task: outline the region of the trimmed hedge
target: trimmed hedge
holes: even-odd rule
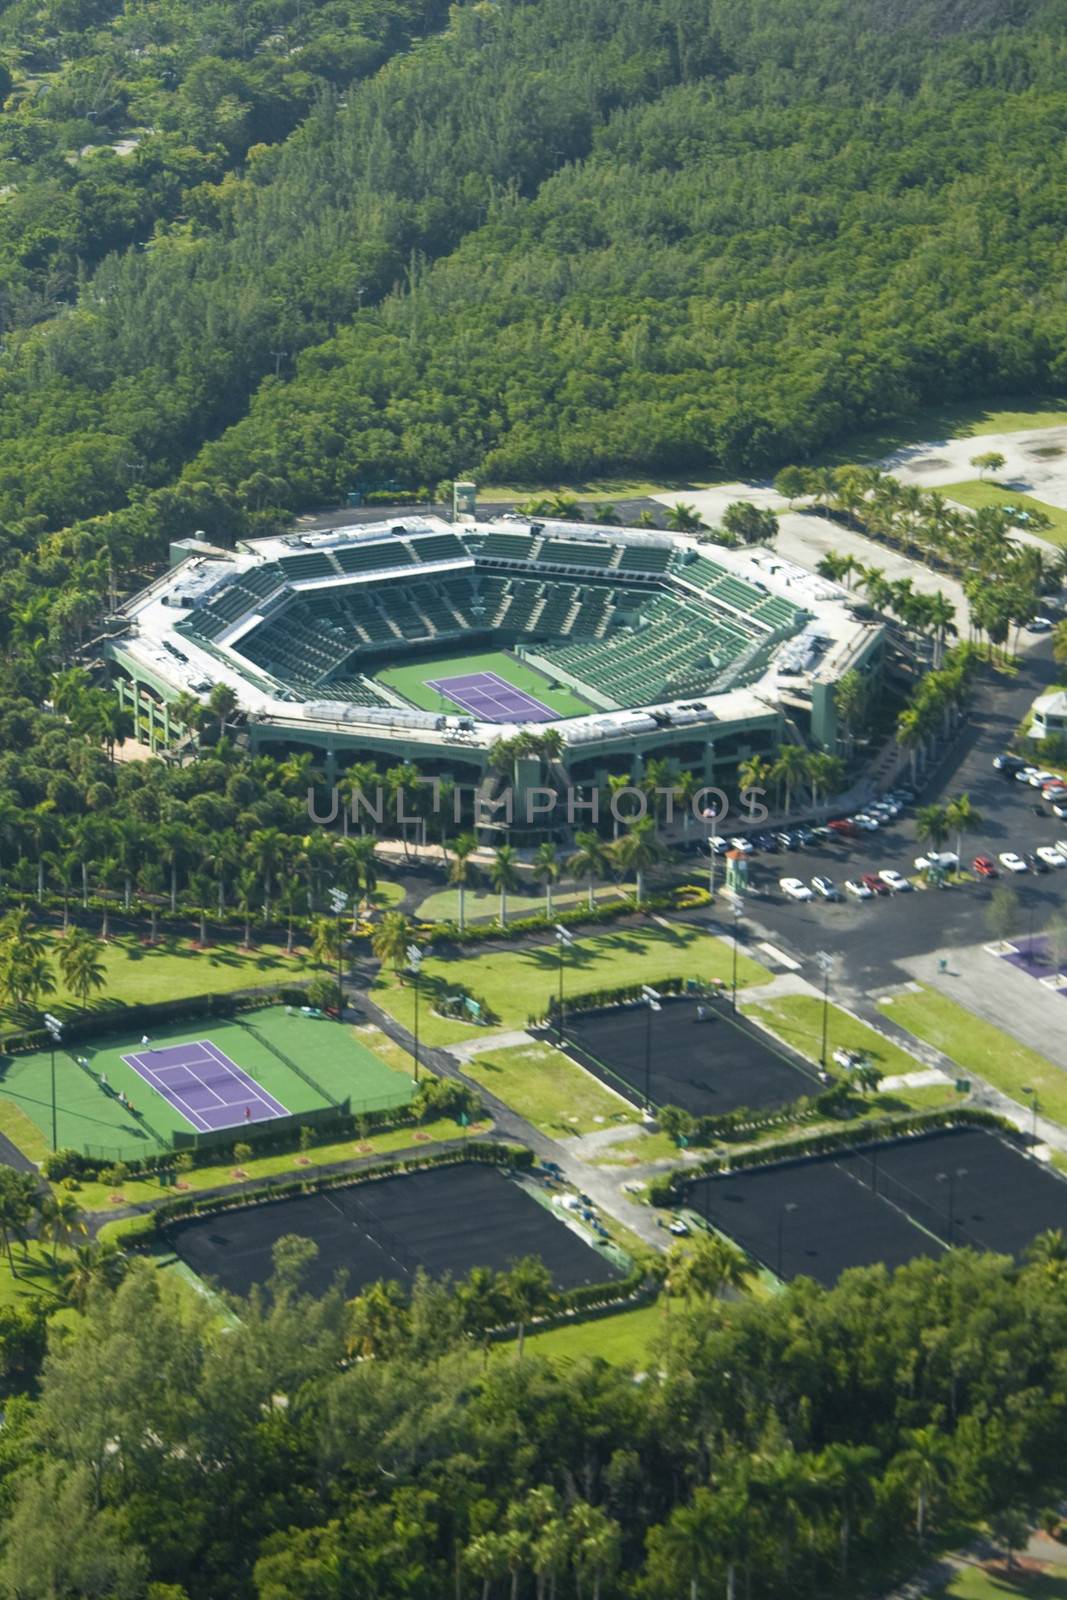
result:
[[[689,1184],[701,1177],[766,1165],[785,1164],[795,1159],[826,1154],[844,1148],[860,1149],[952,1126],[974,1126],[1016,1132],[1014,1125],[994,1113],[971,1107],[957,1107],[871,1121],[858,1128],[851,1125],[761,1146],[733,1155],[717,1155],[697,1165],[656,1177],[649,1186],[648,1197],[652,1205],[666,1207],[674,1206]]]
[[[126,1006],[121,1004],[103,1011],[90,1012],[64,1020],[65,1044],[120,1031],[144,1031],[149,1025],[199,1016],[225,1016],[278,1004],[300,1005],[305,1002],[307,989],[313,978],[306,981],[256,987],[224,993],[209,994],[159,1002]],[[2,1042],[3,1054],[17,1054],[36,1052],[49,1047],[49,1035],[43,1029],[7,1036]]]
[[[580,906],[554,911],[551,917],[543,913],[512,919],[502,926],[496,921],[469,925],[461,932],[457,922],[450,920],[437,923],[436,938],[460,945],[508,939],[551,930],[558,924],[566,927],[609,923],[624,917],[646,915],[652,912],[681,909],[692,909],[703,902],[693,899],[691,888],[687,896],[683,890],[673,890],[645,897],[639,905],[631,899],[596,904],[593,909]]]

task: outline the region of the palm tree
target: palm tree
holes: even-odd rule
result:
[[[292,956],[294,947],[294,918],[306,903],[304,886],[294,878],[287,878],[280,890],[279,900],[286,917],[286,956]]]
[[[500,895],[500,925],[506,927],[507,913],[507,895],[519,887],[518,860],[517,853],[511,845],[504,845],[496,849],[490,871],[490,879],[492,886]]]
[[[575,834],[575,850],[567,861],[567,869],[574,877],[586,879],[588,890],[588,906],[591,911],[594,907],[594,884],[605,877],[610,869],[610,855],[607,847],[598,834],[590,831],[580,831]]]
[[[935,671],[940,669],[943,660],[946,638],[957,633],[955,622],[956,609],[940,590],[927,598],[926,620],[934,639],[933,667]]]
[[[956,833],[956,853],[958,862],[962,862],[962,840],[964,832],[973,832],[982,825],[984,818],[972,803],[967,793],[962,793],[949,802],[945,810],[945,818],[947,826]]]
[[[840,1513],[840,1568],[842,1577],[847,1576],[852,1517],[859,1506],[873,1497],[873,1475],[880,1455],[874,1446],[833,1443],[826,1447],[817,1458],[817,1475],[821,1484],[837,1503]]]
[[[907,1429],[908,1447],[894,1458],[893,1465],[899,1469],[910,1484],[916,1496],[916,1534],[921,1544],[924,1540],[930,1499],[946,1475],[949,1453],[947,1440],[934,1426]]]
[[[258,886],[258,877],[254,870],[249,868],[239,873],[236,883],[237,906],[244,920],[243,945],[244,949],[252,949],[251,921],[252,915],[252,906]]]
[[[149,943],[154,946],[157,941],[158,915],[158,898],[164,888],[165,876],[161,864],[154,858],[147,861],[142,865],[138,874],[138,885],[148,899],[150,926]]]
[[[916,814],[916,834],[920,843],[928,845],[935,850],[939,850],[949,835],[950,825],[945,807],[935,804],[920,807]]]
[[[794,790],[807,777],[809,769],[809,753],[802,745],[790,744],[780,748],[772,770],[772,778],[775,784],[784,786],[784,809],[787,816],[791,810]]]
[[[278,828],[268,827],[253,831],[249,839],[249,847],[256,870],[263,882],[263,911],[265,920],[269,920],[274,876],[283,866],[289,851],[289,839]]]
[[[738,785],[740,791],[752,791],[758,794],[765,794],[773,779],[773,770],[771,764],[760,755],[752,755],[740,763],[738,769]]]
[[[677,532],[693,532],[705,528],[706,524],[692,505],[684,502],[677,501],[667,509],[666,523],[669,530]]]
[[[96,1285],[113,1289],[120,1283],[127,1266],[127,1257],[115,1243],[94,1243],[75,1247],[72,1260],[65,1267],[63,1294],[65,1301],[83,1312]]]
[[[841,726],[846,755],[850,753],[856,729],[862,720],[867,706],[868,694],[866,682],[856,670],[852,669],[841,677],[834,687],[833,696],[837,718]]]
[[[604,1579],[618,1564],[621,1546],[621,1530],[618,1524],[601,1509],[584,1500],[578,1500],[571,1508],[569,1515],[569,1528],[573,1553],[573,1562],[579,1581],[579,1594],[584,1591],[585,1580],[592,1578],[592,1600],[599,1600]]]
[[[917,765],[920,754],[924,749],[927,729],[925,715],[916,707],[909,707],[899,713],[897,720],[896,739],[899,746],[909,755],[911,779],[914,786],[917,776]]]
[[[37,1177],[35,1173],[19,1172],[8,1166],[0,1166],[0,1243],[5,1251],[12,1276],[17,1276],[12,1249],[12,1239],[25,1243],[36,1204],[37,1192]]]
[[[552,891],[553,885],[560,877],[560,866],[557,849],[554,843],[546,840],[538,847],[533,860],[533,875],[536,881],[544,885],[546,897],[546,916],[551,919],[553,912]]]
[[[1067,1270],[1067,1236],[1062,1229],[1055,1228],[1046,1230],[1035,1237],[1024,1253],[1030,1266],[1052,1277],[1061,1278]]]
[[[521,1362],[524,1351],[525,1329],[529,1322],[549,1308],[554,1299],[551,1275],[541,1260],[535,1257],[524,1257],[516,1262],[500,1279],[500,1286],[507,1311],[517,1325],[518,1339],[516,1360]]]
[[[87,1007],[89,995],[95,990],[103,988],[106,980],[106,969],[99,957],[99,942],[85,930],[75,928],[60,942],[57,957],[60,974],[65,985],[80,1003],[83,1010]]]
[[[466,832],[457,836],[452,845],[452,858],[449,871],[449,882],[457,887],[459,902],[459,926],[461,933],[465,928],[465,896],[467,888],[474,878],[476,869],[468,859],[478,847],[478,841],[474,833]]]
[[[391,965],[395,973],[401,974],[407,963],[407,951],[414,938],[413,924],[403,912],[389,911],[384,915],[374,931],[372,942],[373,953],[383,966]]]
[[[621,870],[625,873],[634,872],[636,880],[636,902],[639,906],[643,902],[644,873],[662,858],[662,850],[655,836],[655,825],[652,818],[644,817],[632,824],[626,833],[613,848],[615,858]]]
[[[630,774],[610,774],[607,779],[607,787],[610,799],[613,821],[613,840],[618,840],[621,826],[621,820],[617,812],[617,803],[619,795],[633,787]]]
[[[818,808],[820,803],[839,791],[843,785],[845,774],[844,764],[840,757],[824,752],[818,751],[810,754],[808,765],[808,780],[810,787],[813,808]]]
[[[39,1218],[39,1234],[42,1239],[48,1238],[52,1243],[52,1266],[54,1274],[58,1269],[58,1250],[60,1245],[70,1246],[75,1238],[88,1236],[88,1228],[85,1218],[72,1194],[61,1192],[39,1196],[37,1207]]]
[[[208,701],[208,709],[218,718],[218,738],[220,742],[225,735],[226,723],[236,710],[239,702],[236,692],[225,682],[217,682],[211,690]]]

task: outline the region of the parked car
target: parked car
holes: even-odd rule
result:
[[[1020,768],[1016,769],[1014,773],[1015,780],[1028,785],[1033,774],[1039,770],[1031,765],[1025,765]]]
[[[778,846],[775,835],[771,833],[761,833],[752,837],[752,842],[757,850],[769,853],[777,853]]]
[[[1067,817],[1067,797],[1062,801],[1057,801],[1053,803],[1051,808],[1054,815],[1061,819]]]
[[[711,850],[717,855],[725,854],[730,849],[730,843],[725,837],[716,835],[710,838],[709,843]]]
[[[669,1225],[669,1232],[676,1236],[688,1236],[690,1232],[688,1224],[681,1217],[673,1217]]]
[[[853,816],[851,820],[857,828],[863,831],[875,831],[880,827],[880,821],[869,813],[861,812]]]
[[[743,836],[734,836],[729,841],[729,847],[746,855],[752,852],[753,848],[751,841]]]
[[[844,888],[846,893],[856,899],[862,900],[872,897],[873,891],[864,881],[851,879],[845,881]]]
[[[1046,845],[1038,847],[1035,853],[1036,857],[1051,867],[1056,868],[1067,866],[1067,858],[1053,846]]]
[[[1061,839],[1056,841],[1056,848],[1067,858],[1067,839]]]
[[[1048,872],[1049,868],[1047,863],[1040,856],[1035,853],[1030,853],[1025,858],[1028,869],[1038,874],[1044,874]]]
[[[1062,782],[1058,774],[1044,769],[1037,769],[1031,772],[1029,779],[1030,786],[1043,789],[1046,784]]]
[[[832,833],[845,836],[852,835],[857,831],[854,822],[849,818],[839,818],[830,820],[828,824],[828,828]]]
[[[1000,863],[1007,871],[1018,874],[1024,873],[1028,870],[1026,862],[1019,854],[1010,851],[1001,853],[998,858]]]
[[[878,876],[883,883],[887,885],[892,892],[910,891],[912,887],[910,881],[895,869],[888,868],[879,870]]]
[[[991,858],[987,856],[976,856],[971,863],[972,869],[977,875],[983,878],[993,878],[998,876],[997,868]]]
[[[786,877],[779,880],[779,886],[786,897],[794,901],[810,901],[813,897],[812,890],[800,879],[793,877]]]
[[[801,827],[795,831],[795,836],[800,846],[807,847],[813,844],[817,841],[818,831],[807,827]]]
[[[1036,616],[1027,625],[1027,631],[1033,633],[1047,633],[1052,630],[1053,624],[1049,618],[1042,616]]]
[[[871,893],[877,895],[887,895],[891,892],[887,884],[885,884],[877,874],[868,873],[863,875],[861,880]]]
[[[797,842],[794,835],[788,831],[781,831],[774,835],[776,842],[780,849],[790,851],[797,848]]]
[[[1026,766],[1024,759],[1014,754],[1004,753],[993,758],[992,766],[996,770],[1012,776]]]
[[[832,880],[828,876],[818,875],[811,879],[811,886],[818,895],[827,900],[835,900],[839,898],[838,892]]]
[[[954,870],[958,865],[958,857],[955,852],[947,851],[929,851],[915,859],[914,864],[917,871],[925,871],[939,869],[945,871]]]

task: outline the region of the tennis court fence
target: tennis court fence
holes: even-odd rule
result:
[[[946,1190],[942,1204],[936,1204],[884,1169],[879,1160],[879,1149],[853,1152],[850,1159],[833,1163],[847,1176],[902,1213],[913,1223],[943,1243],[957,1246],[969,1246],[982,1254],[990,1247],[962,1225],[957,1215],[950,1215],[951,1190]]]

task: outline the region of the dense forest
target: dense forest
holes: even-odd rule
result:
[[[142,1263],[122,1275],[114,1256],[77,1280],[81,1315],[44,1335],[31,1313],[7,1312],[0,1329],[6,1414],[0,1444],[0,1496],[5,1514],[0,1593],[23,1600],[73,1595],[156,1600],[472,1600],[479,1596],[762,1600],[869,1593],[922,1555],[923,1543],[960,1519],[992,1515],[995,1539],[1019,1547],[1021,1514],[1050,1503],[1067,1473],[1064,1357],[1067,1329],[1062,1235],[1038,1239],[1026,1265],[956,1251],[942,1262],[918,1261],[889,1277],[882,1268],[851,1271],[832,1292],[805,1281],[764,1303],[714,1300],[706,1283],[689,1283],[667,1313],[644,1381],[598,1360],[553,1367],[529,1344],[487,1344],[497,1285],[484,1271],[451,1289],[422,1281],[408,1306],[380,1288],[347,1302],[340,1288],[316,1300],[301,1291],[308,1241],[279,1240],[272,1289],[242,1304],[232,1325]]]

